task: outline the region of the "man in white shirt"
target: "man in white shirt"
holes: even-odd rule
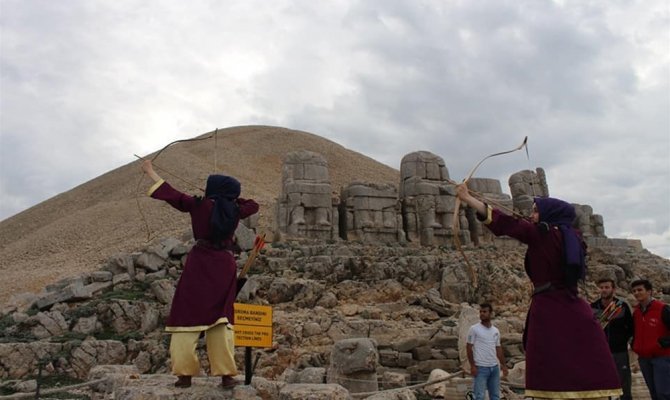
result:
[[[508,371],[505,362],[500,340],[500,334],[498,329],[491,324],[492,306],[488,303],[484,303],[480,305],[480,322],[470,327],[467,338],[467,355],[471,368],[470,372],[474,379],[473,391],[474,391],[475,400],[483,400],[485,391],[488,390],[490,400],[500,400],[500,370],[502,367],[502,375],[506,378]]]

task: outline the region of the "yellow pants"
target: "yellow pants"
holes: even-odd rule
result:
[[[237,375],[237,370],[234,358],[234,331],[232,325],[222,323],[212,327],[205,331],[206,345],[206,349],[210,364],[211,376],[231,375],[232,376]],[[193,332],[173,332],[171,336],[170,348],[170,352],[172,364],[172,374],[179,376],[196,376],[200,374],[200,366],[196,351],[199,336],[201,332],[197,331]]]

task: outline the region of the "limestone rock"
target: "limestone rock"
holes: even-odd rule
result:
[[[252,379],[251,384],[256,391],[257,395],[261,397],[264,400],[273,400],[279,398],[279,394],[281,390],[287,384],[282,381],[271,381],[262,377],[254,376]]]
[[[176,288],[173,280],[163,279],[159,279],[151,282],[151,289],[153,293],[159,301],[163,304],[171,304]]]
[[[137,258],[136,265],[143,268],[148,271],[155,272],[161,268],[169,256],[169,250],[174,247],[173,242],[170,240],[164,244],[162,244],[151,246]]]
[[[344,339],[334,344],[331,354],[331,364],[328,370],[328,383],[338,383],[353,393],[378,391],[378,384],[376,373],[379,357],[376,343],[372,340],[365,338],[358,338],[354,339]]]
[[[38,309],[43,310],[48,308],[54,304],[62,302],[77,301],[91,298],[92,296],[91,292],[85,288],[85,285],[82,279],[80,279],[60,289],[56,287],[52,288],[52,290],[42,294],[39,299],[35,303]]]
[[[93,366],[89,371],[87,378],[88,381],[96,380],[107,377],[109,380],[96,384],[93,388],[95,392],[113,393],[114,381],[121,377],[124,379],[128,376],[133,375],[139,375],[140,371],[133,365],[102,364]],[[115,377],[109,376],[114,375]]]
[[[126,355],[126,348],[122,342],[111,340],[93,340],[84,340],[80,346],[73,351],[71,355],[71,363],[77,377],[84,379],[86,377],[93,366],[101,364],[121,364],[125,361]]]
[[[309,367],[297,373],[296,378],[296,383],[318,384],[322,384],[326,382],[326,369],[321,367]]]
[[[68,330],[68,324],[62,314],[57,311],[53,311],[49,312],[40,312],[33,317],[32,318],[38,323],[32,330],[33,335],[39,339],[47,338],[48,337],[61,335]]]
[[[37,388],[37,381],[34,379],[33,379],[25,381],[19,382],[13,386],[14,390],[21,393],[26,393],[35,392]]]
[[[306,399],[315,400],[348,400],[352,399],[348,391],[343,387],[337,384],[288,384],[281,389],[278,399],[281,400],[302,400]]]
[[[443,270],[440,285],[440,294],[445,301],[452,303],[460,303],[464,301],[469,301],[472,297],[472,287],[471,277],[467,266],[463,263],[447,265]]]
[[[122,273],[130,273],[133,277],[135,272],[134,267],[134,259],[132,255],[125,253],[119,253],[109,258],[104,268],[108,271],[112,272],[114,275]]]
[[[29,343],[0,343],[0,360],[2,360],[2,369],[0,369],[0,378],[7,379],[7,378],[20,379],[28,375],[36,375],[39,362],[45,359],[55,359],[57,354],[61,352],[63,348],[63,344],[44,342],[33,342]]]
[[[411,379],[411,375],[406,373],[395,372],[389,371],[385,371],[382,375],[383,389],[389,389],[402,388],[408,385]]]
[[[443,397],[441,398],[446,398],[448,381],[444,381],[442,382],[433,384],[425,387],[427,393],[434,398]],[[451,376],[448,372],[440,369],[433,369],[430,373],[428,381],[436,381],[445,379]]]
[[[72,329],[73,333],[74,332],[80,333],[88,335],[101,329],[103,325],[98,322],[97,316],[93,315],[94,316],[79,318]]]
[[[254,231],[243,224],[239,224],[235,232],[235,241],[242,251],[247,251],[253,248],[255,239],[256,239],[256,235]]]
[[[372,395],[365,398],[368,400],[416,400],[417,398],[412,390],[408,389],[397,389],[399,390],[394,390]]]
[[[99,304],[97,308],[97,314],[100,321],[109,326],[117,333],[124,333],[143,330],[147,332],[153,329],[158,322],[158,318],[160,315],[159,304],[139,301],[119,300],[115,299],[103,304]]]
[[[25,312],[32,307],[39,298],[39,296],[33,293],[22,293],[20,294],[12,295],[7,303],[0,310],[0,316],[8,315],[8,314],[16,312]]]

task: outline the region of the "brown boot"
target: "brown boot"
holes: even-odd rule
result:
[[[224,376],[226,375],[222,376],[222,386],[223,388],[227,388],[235,386],[239,384],[239,382],[231,376]]]
[[[175,387],[180,388],[187,388],[191,386],[191,376],[178,376],[178,380],[174,383]]]

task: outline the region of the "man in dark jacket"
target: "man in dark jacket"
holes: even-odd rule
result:
[[[614,280],[608,278],[604,278],[597,281],[597,284],[600,290],[600,298],[590,305],[603,326],[613,358],[616,364],[623,392],[622,400],[631,400],[631,374],[628,353],[628,344],[633,334],[634,325],[631,310],[628,304],[622,299],[615,296],[616,288]]]

